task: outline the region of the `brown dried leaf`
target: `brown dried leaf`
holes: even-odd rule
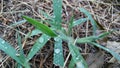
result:
[[[107,46],[106,47],[112,50],[117,53],[120,53],[120,42],[112,41],[107,41]],[[107,62],[112,63],[116,62],[116,59],[113,57]]]
[[[101,52],[99,52],[95,54],[91,53],[91,55],[90,53],[86,60],[89,67],[90,68],[102,68],[102,67],[104,63],[104,54]]]

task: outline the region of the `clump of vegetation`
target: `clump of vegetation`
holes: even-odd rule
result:
[[[83,8],[79,8],[80,11],[84,13],[87,17],[88,18],[83,18],[76,20],[74,20],[74,16],[70,19],[69,23],[64,23],[69,26],[68,27],[67,30],[63,27],[62,26],[62,17],[61,19],[62,11],[62,0],[53,0],[53,16],[50,16],[46,13],[42,11],[41,10],[42,14],[49,20],[45,20],[46,23],[47,21],[49,25],[50,23],[50,27],[46,26],[45,24],[41,23],[40,22],[36,20],[26,16],[21,16],[25,19],[39,30],[42,35],[38,38],[29,52],[27,56],[26,57],[22,48],[21,42],[21,38],[18,33],[18,41],[19,49],[18,51],[14,48],[8,43],[4,41],[4,40],[0,38],[0,49],[10,56],[12,58],[18,63],[17,67],[19,68],[21,67],[30,68],[30,66],[29,62],[38,51],[52,38],[54,38],[54,52],[53,63],[57,66],[61,66],[59,67],[64,68],[66,64],[63,55],[63,50],[62,43],[63,41],[67,42],[70,53],[68,56],[68,58],[71,54],[72,56],[71,60],[69,64],[69,68],[74,68],[76,66],[78,68],[88,68],[87,64],[81,54],[79,49],[76,45],[76,44],[87,43],[91,45],[97,46],[98,47],[110,53],[118,60],[120,60],[120,56],[116,53],[111,50],[108,49],[102,46],[97,43],[96,44],[96,40],[102,39],[103,38],[112,32],[113,31],[103,33],[97,36],[96,35],[97,26],[98,26],[92,17],[92,16],[87,10]],[[72,28],[76,26],[76,25],[80,25],[80,24],[85,22],[89,20],[90,21],[93,27],[93,35],[91,36],[82,38],[78,38],[74,39],[75,38],[71,37],[72,32]],[[33,31],[35,31],[34,29]]]

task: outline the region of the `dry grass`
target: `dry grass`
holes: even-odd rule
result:
[[[26,39],[24,38],[27,34],[29,32],[34,29],[34,27],[27,23],[19,25],[14,27],[10,27],[10,24],[13,24],[21,20],[22,20],[21,15],[26,15],[34,18],[39,19],[45,20],[44,16],[41,15],[39,11],[39,10],[43,10],[49,14],[52,15],[53,10],[52,9],[52,4],[51,0],[1,0],[0,3],[0,38],[4,38],[5,39],[10,43],[17,49],[17,43],[16,32],[19,32],[21,35],[25,53],[27,54],[34,42],[40,35],[30,38]],[[76,20],[80,18],[85,17],[85,15],[79,12],[78,8],[83,7],[90,11],[96,21],[100,24],[101,24],[104,29],[105,30],[98,30],[101,31],[106,31],[114,29],[117,30],[115,34],[114,32],[115,35],[111,35],[109,40],[120,41],[120,2],[119,2],[116,0],[77,0],[63,0],[63,16],[62,14],[63,20],[68,22],[73,13],[73,16],[74,14]],[[53,41],[52,40],[47,43],[47,44],[41,51],[37,53],[31,61],[32,68],[50,68],[55,67],[52,63],[53,44],[52,46]],[[73,37],[80,37],[89,36],[91,33],[91,25],[88,20],[86,23],[79,26],[76,26],[73,30]],[[16,63],[9,57],[2,52],[1,53],[0,60],[2,60],[0,66],[2,68],[14,68]],[[86,54],[92,53],[97,50],[93,47],[91,47],[86,44],[84,45],[86,46],[78,45],[82,48],[83,52],[81,53]],[[64,46],[64,53],[65,59],[68,54],[68,50],[66,46]],[[102,43],[105,43],[103,40]]]

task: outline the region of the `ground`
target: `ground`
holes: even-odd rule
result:
[[[42,10],[53,16],[52,1],[50,0],[0,0],[0,38],[2,38],[4,39],[16,48],[17,48],[17,38],[16,33],[19,32],[22,37],[22,42],[24,46],[24,51],[26,55],[30,49],[31,48],[35,41],[40,35],[33,36],[32,38],[28,38],[26,39],[25,37],[28,33],[29,32],[33,30],[35,28],[30,24],[28,23],[24,23],[19,25],[11,26],[11,25],[23,20],[24,19],[20,16],[22,15],[26,15],[33,18],[40,20],[45,20],[45,18],[40,12],[40,10]],[[120,2],[119,0],[63,0],[63,7],[62,5],[63,11],[62,15],[63,21],[69,22],[71,16],[74,15],[74,20],[76,20],[80,18],[84,18],[85,16],[84,14],[80,12],[77,8],[83,7],[84,8],[90,12],[95,20],[100,24],[101,28],[98,30],[98,34],[100,34],[100,32],[105,32],[113,29],[117,31],[105,38],[107,38],[108,39],[97,41],[97,42],[102,45],[106,47],[108,46],[108,42],[109,43],[112,43],[110,45],[114,44],[118,44],[119,47],[120,45]],[[120,68],[119,62],[115,61],[112,60],[113,57],[107,52],[96,47],[91,46],[87,44],[78,44],[78,47],[82,48],[82,54],[86,60],[89,66],[89,68]],[[52,68],[57,67],[52,63],[53,61],[53,43],[52,38],[42,49],[42,50],[38,52],[30,62],[31,66],[31,68]],[[73,29],[73,33],[72,35],[74,38],[79,37],[91,36],[91,25],[89,21],[81,25],[77,26]],[[0,60],[1,60],[0,64],[0,68],[14,68],[16,63],[16,62],[3,52],[1,50]],[[63,42],[64,54],[64,58],[66,58],[68,54],[69,51],[67,46],[65,46],[66,44],[67,43]],[[67,64],[66,67],[67,68]]]

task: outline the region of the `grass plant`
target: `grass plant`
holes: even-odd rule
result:
[[[97,24],[92,17],[92,15],[87,10],[83,8],[79,8],[80,12],[84,13],[86,16],[86,18],[82,18],[77,20],[74,20],[74,17],[71,17],[69,24],[67,23],[64,24],[68,25],[68,30],[65,30],[63,26],[62,28],[62,17],[61,19],[62,13],[62,0],[53,0],[53,16],[49,16],[48,14],[41,10],[41,13],[48,19],[44,21],[46,22],[47,21],[50,26],[50,27],[32,18],[25,16],[21,16],[25,19],[35,27],[37,28],[31,32],[33,33],[29,36],[37,35],[36,34],[40,33],[41,35],[36,41],[29,52],[27,56],[26,57],[22,48],[21,38],[18,33],[18,39],[19,51],[17,50],[4,40],[0,38],[0,50],[4,51],[5,53],[15,60],[18,64],[18,68],[24,67],[26,68],[30,68],[30,66],[29,62],[38,51],[52,38],[54,38],[54,53],[53,62],[56,66],[60,66],[62,68],[65,66],[65,60],[63,55],[63,51],[62,42],[64,41],[68,43],[68,47],[71,55],[72,56],[71,60],[69,64],[69,68],[72,68],[76,66],[78,68],[88,68],[87,64],[85,60],[80,52],[80,51],[76,45],[76,44],[87,43],[91,45],[97,46],[98,47],[110,53],[118,60],[120,61],[120,57],[119,54],[115,53],[114,51],[110,50],[109,49],[102,46],[97,43],[96,44],[96,39],[97,40],[101,39],[105,37],[111,33],[111,30],[110,32],[106,32],[101,34],[97,36],[96,37]],[[86,21],[90,21],[93,27],[93,35],[88,37],[80,38],[73,39],[75,38],[71,37],[72,32],[72,28],[76,26],[76,25],[80,25],[81,23],[85,23]],[[41,32],[38,32],[39,31]]]

